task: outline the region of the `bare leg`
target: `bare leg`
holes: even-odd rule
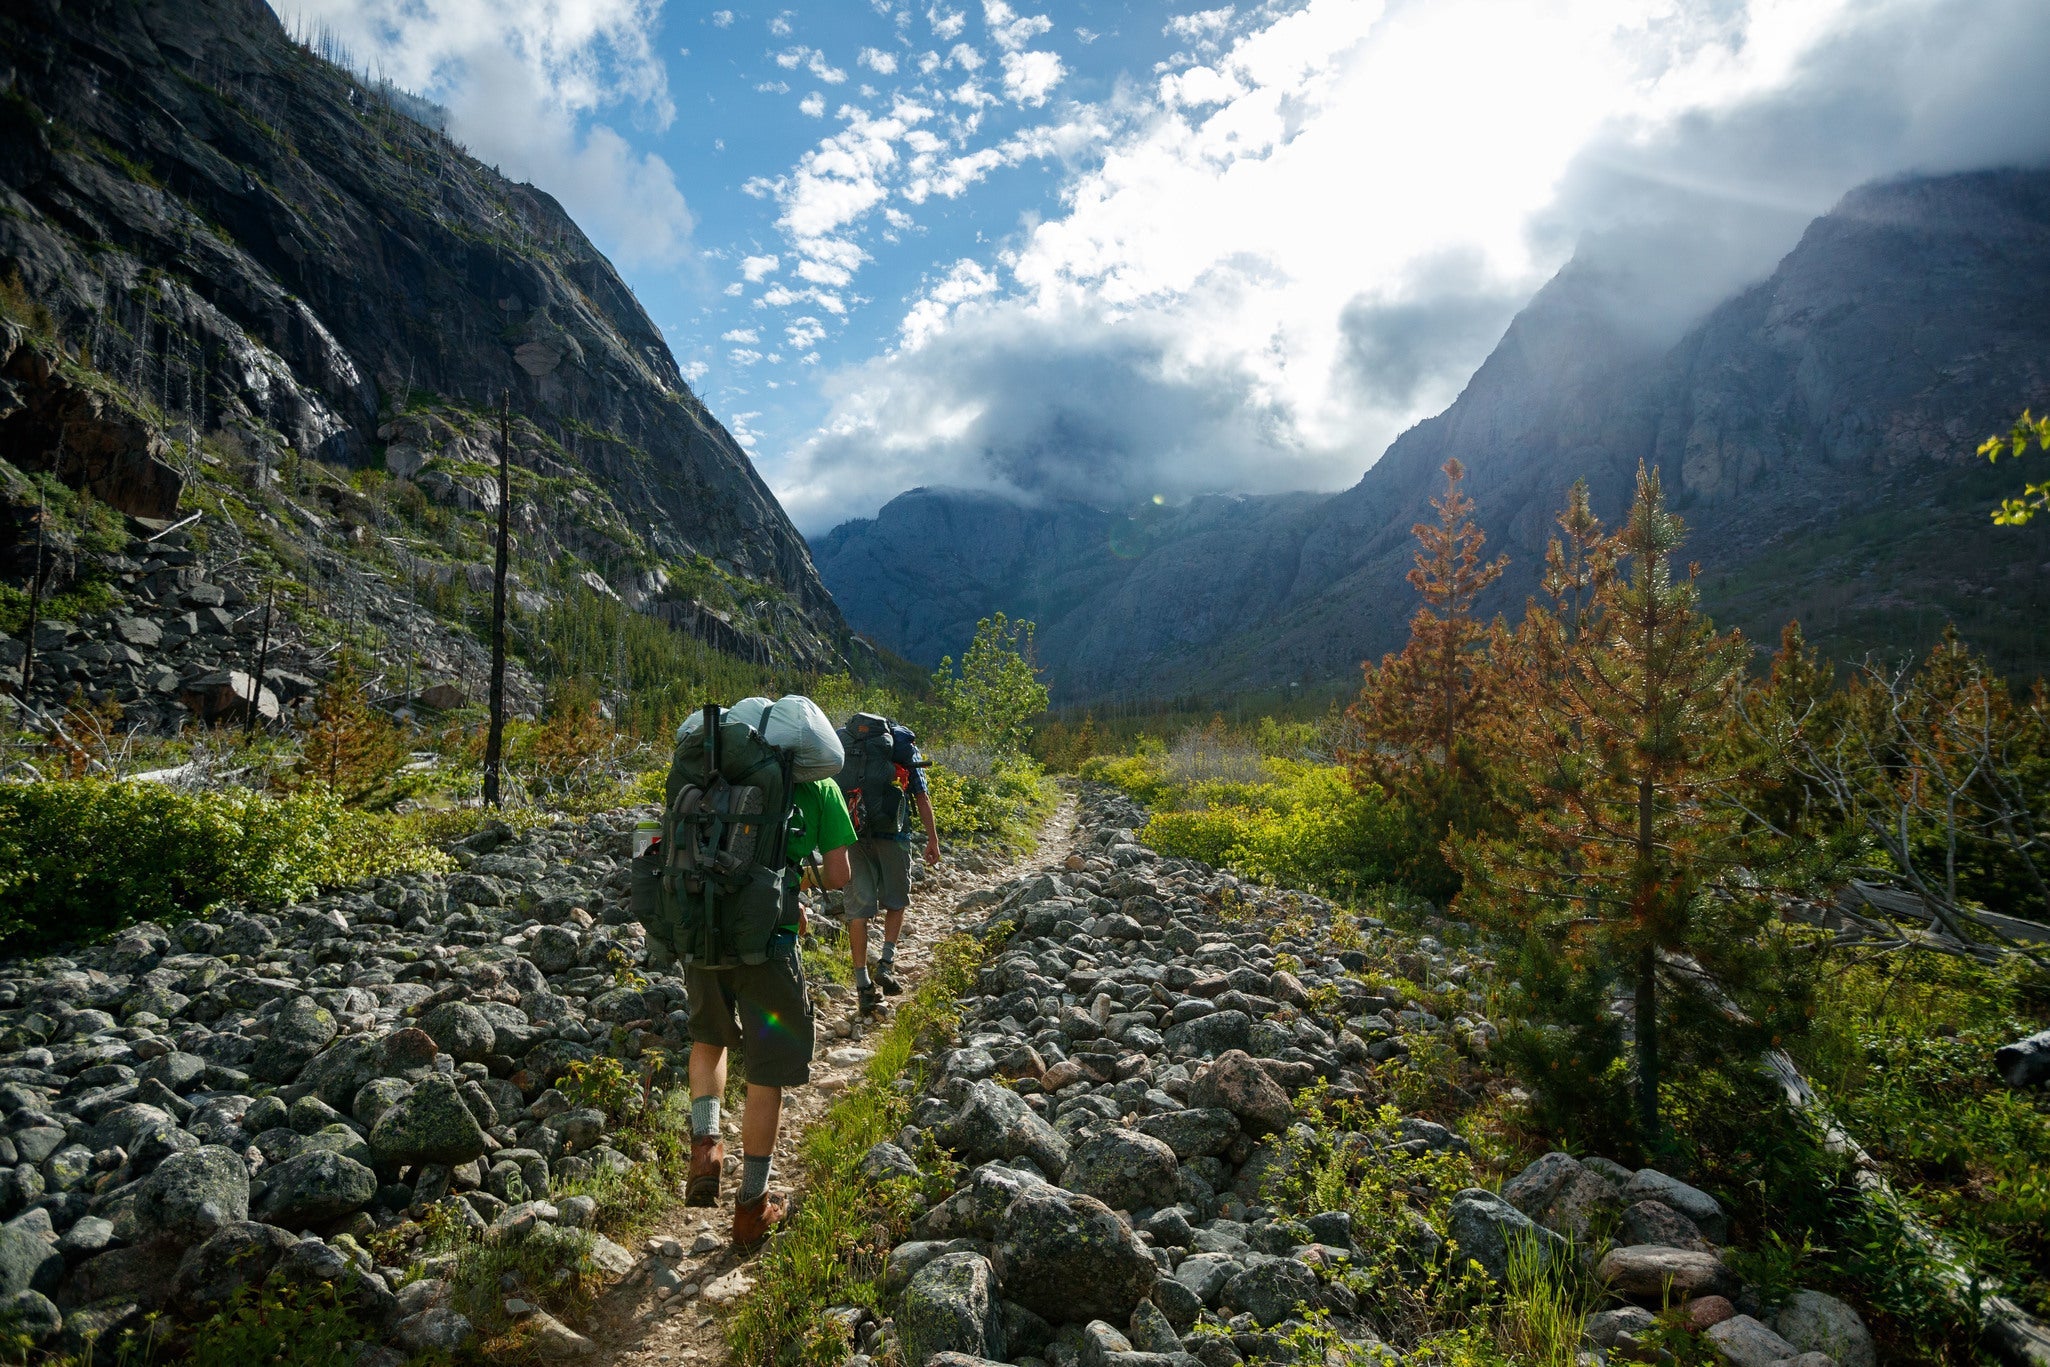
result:
[[[887,942],[894,943],[899,940],[906,913],[905,907],[886,910],[884,937]]]
[[[780,1125],[781,1088],[750,1084],[748,1084],[742,1127],[742,1150],[746,1157],[766,1157],[772,1155]]]
[[[720,1046],[693,1042],[689,1062],[689,1076],[692,1098],[723,1097],[727,1078],[727,1063],[726,1050]]]
[[[856,920],[850,920],[846,923],[848,932],[851,964],[858,969],[867,969],[868,918]]]

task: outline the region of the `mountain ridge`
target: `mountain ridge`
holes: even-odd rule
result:
[[[414,484],[435,504],[472,515],[495,505],[496,409],[507,392],[514,410],[515,526],[531,595],[557,595],[546,571],[588,573],[638,608],[665,601],[716,638],[802,668],[842,662],[849,634],[800,537],[746,453],[686,384],[662,335],[623,281],[550,194],[499,175],[412,114],[419,104],[368,85],[292,40],[261,0],[25,0],[0,22],[0,265],[137,429],[190,485],[202,453],[250,463],[261,481],[298,458]],[[16,375],[7,417],[11,456],[42,469],[63,430],[58,399],[31,378]],[[475,544],[447,547],[380,524],[404,560],[478,559]]]
[[[1064,700],[1225,692],[1292,681],[1334,682],[1400,642],[1415,601],[1401,580],[1445,458],[1459,456],[1492,549],[1510,551],[1513,567],[1483,606],[1513,615],[1534,588],[1551,522],[1574,478],[1588,478],[1600,514],[1619,517],[1638,459],[1664,465],[1714,612],[1768,640],[1787,615],[1822,615],[1821,632],[1843,656],[1893,644],[1899,622],[1959,621],[2016,669],[2050,668],[2050,655],[2030,644],[2029,615],[2048,606],[2026,542],[1999,538],[1984,516],[1994,477],[1969,468],[1977,442],[2050,388],[2050,172],[2016,169],[1888,180],[1859,188],[1814,222],[1768,278],[1734,294],[1667,343],[1631,326],[1622,282],[1587,260],[1572,261],[1531,300],[1450,407],[1404,432],[1352,488],[1271,513],[1254,548],[1187,527],[1162,563],[1133,562],[1094,606],[1103,618],[1090,645],[1073,633],[1042,637],[1042,659]],[[899,516],[888,505],[868,529],[821,537],[818,562],[855,628],[901,650],[886,624],[917,606],[845,589],[847,568],[867,540],[890,535]],[[1184,601],[1214,601],[1220,580],[1288,586],[1237,600],[1244,628],[1194,632],[1175,650],[1137,650]],[[1776,586],[1756,581],[1775,564],[1810,556],[1835,528],[1878,516],[1902,555],[1839,547],[1834,573]],[[1983,563],[1960,563],[1958,537],[1974,530]],[[991,610],[1030,598],[1015,588],[982,604]]]

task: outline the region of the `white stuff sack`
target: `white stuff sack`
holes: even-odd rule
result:
[[[836,776],[844,765],[844,753],[837,732],[821,709],[810,699],[801,695],[789,695],[773,702],[765,697],[749,697],[724,710],[725,717],[746,723],[760,733],[764,741],[793,755],[793,780],[807,782]],[[691,712],[678,728],[677,743],[702,734],[703,710]]]
[[[768,707],[765,719],[756,726],[766,742],[793,755],[793,779],[803,782],[836,777],[844,765],[844,751],[836,730],[822,710],[810,698],[800,695],[786,695]]]
[[[767,697],[748,697],[722,710],[722,717],[744,722],[759,732],[762,728],[763,717],[773,704]],[[705,712],[700,707],[686,715],[677,730],[676,740],[679,745],[689,738],[702,736]]]

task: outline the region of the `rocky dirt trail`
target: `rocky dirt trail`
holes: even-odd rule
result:
[[[607,1291],[593,1310],[586,1332],[600,1347],[591,1360],[634,1367],[730,1362],[721,1312],[752,1284],[750,1270],[760,1251],[741,1257],[730,1248],[731,1199],[739,1181],[739,1114],[730,1110],[722,1119],[728,1156],[723,1203],[713,1210],[676,1206],[641,1244],[636,1269]],[[961,908],[971,894],[1063,865],[1075,851],[1078,803],[1069,793],[1040,829],[1036,853],[1010,862],[946,860],[936,874],[915,885],[897,958],[907,997],[924,980],[935,944],[986,919],[987,907]],[[832,983],[823,988],[830,1001],[818,1014],[818,1050],[811,1086],[786,1093],[784,1119],[776,1150],[772,1186],[802,1196],[806,1181],[797,1155],[808,1128],[849,1085],[872,1056],[849,990]],[[845,954],[844,934],[827,950]]]

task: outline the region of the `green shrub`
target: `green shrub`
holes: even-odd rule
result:
[[[346,1367],[354,1359],[359,1342],[374,1333],[350,1312],[336,1287],[325,1282],[309,1288],[280,1282],[265,1285],[260,1291],[247,1285],[236,1292],[226,1307],[198,1327],[192,1337],[189,1361],[213,1367],[267,1367],[287,1362],[296,1367]]]
[[[1250,757],[1255,765],[1245,776],[1191,779],[1179,775],[1195,771],[1173,751],[1156,749],[1133,756],[1093,758],[1081,766],[1082,777],[1118,786],[1155,809],[1141,838],[1163,853],[1197,859],[1273,885],[1301,888],[1350,901],[1389,881],[1407,859],[1412,832],[1401,811],[1372,786],[1357,787],[1342,767],[1294,759]]]
[[[444,857],[413,839],[391,818],[345,809],[332,794],[307,792],[277,800],[248,790],[190,793],[159,784],[86,779],[0,786],[0,945],[13,949],[100,937],[140,920],[181,920],[226,900],[281,901],[305,896],[317,888],[413,868],[440,867]]]
[[[1044,774],[1036,762],[1021,756],[994,759],[982,766],[984,773],[964,773],[936,762],[926,771],[939,835],[948,840],[992,840],[1011,845],[1027,845],[1050,804]]]

